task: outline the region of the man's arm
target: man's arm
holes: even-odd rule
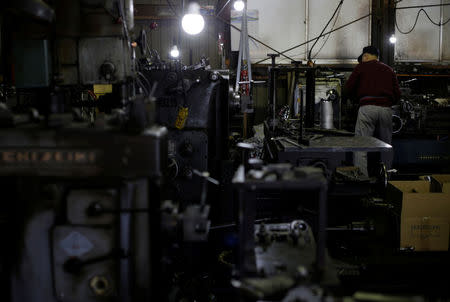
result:
[[[356,89],[359,79],[359,69],[357,65],[345,84],[344,89],[344,94],[348,96],[352,96],[356,95]]]

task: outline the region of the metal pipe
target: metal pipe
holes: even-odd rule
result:
[[[276,86],[277,74],[274,68],[272,66],[271,73],[272,91],[272,109],[273,113],[272,126],[272,131],[275,131],[276,117],[276,91],[277,87]]]
[[[41,20],[51,23],[55,18],[55,13],[54,9],[49,6],[48,4],[41,0],[16,0],[14,1],[10,1],[12,4],[7,5],[19,11],[23,12]]]
[[[306,71],[306,106],[305,123],[305,127],[308,128],[313,128],[314,126],[315,108],[315,69],[311,68]]]
[[[322,181],[320,186],[319,197],[319,201],[318,234],[318,239],[316,253],[316,263],[319,274],[324,271],[326,266],[326,238],[327,216],[327,194],[328,186],[326,181]]]
[[[439,41],[439,56],[438,60],[440,63],[443,59],[443,26],[439,26],[439,36],[440,34]],[[444,15],[444,11],[442,7],[441,6],[440,13],[440,24],[443,24],[444,20],[443,21]],[[444,0],[441,0],[441,5],[442,5]]]
[[[301,144],[303,143],[304,139],[304,126],[303,128],[304,120],[304,113],[303,106],[304,102],[303,93],[303,88],[301,89],[299,89],[300,101],[300,110],[299,129],[299,134],[298,143]]]
[[[125,0],[125,4],[124,2],[125,8],[125,14],[127,25],[129,31],[132,31],[134,27],[134,0]]]
[[[243,138],[246,139],[248,138],[248,114],[249,113],[245,112],[243,114]]]
[[[309,33],[308,32],[309,25],[309,0],[305,0],[305,34],[305,38],[308,42]],[[308,43],[306,43],[305,52],[306,58],[308,53],[309,47]]]
[[[130,274],[131,272],[129,256],[130,251],[131,225],[131,214],[127,212],[122,212],[119,219],[120,231],[119,240],[121,249],[126,257],[120,259],[120,290],[119,294],[120,294],[120,302],[130,302],[131,295],[130,294]],[[121,190],[120,205],[120,209],[131,209],[131,197],[132,191],[130,185],[125,185]]]

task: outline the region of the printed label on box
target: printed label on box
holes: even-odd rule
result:
[[[414,247],[414,250],[419,251],[444,251],[448,250],[449,240],[449,226],[448,222],[441,218],[421,217],[411,217],[405,219],[405,223],[402,227],[401,238],[401,247]]]

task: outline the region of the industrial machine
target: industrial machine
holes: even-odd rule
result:
[[[139,299],[158,297],[157,277],[159,270],[158,251],[150,248],[159,242],[159,193],[167,156],[167,134],[164,128],[157,127],[149,128],[139,135],[120,134],[114,129],[91,129],[77,125],[56,130],[45,128],[38,124],[1,130],[1,165],[2,190],[10,202],[5,223],[11,231],[4,235],[12,244],[2,260],[4,267],[11,275],[11,290],[3,289],[5,293],[9,292],[11,301],[93,301],[121,296]]]
[[[428,78],[433,78],[433,75],[415,77],[412,75],[408,77],[401,77],[401,83],[402,99],[394,108],[393,123],[394,127],[393,138],[393,147],[397,150],[394,159],[394,164],[396,168],[407,173],[411,173],[411,171],[421,171],[424,173],[447,173],[449,164],[450,142],[448,141],[450,113],[449,99],[445,89],[445,78],[437,77],[432,81]],[[431,88],[422,89],[426,85]]]
[[[221,179],[223,166],[229,157],[227,152],[228,142],[228,106],[228,75],[217,71],[201,69],[195,70],[182,70],[179,62],[170,68],[170,64],[165,70],[152,70],[150,66],[143,66],[142,75],[149,88],[154,87],[152,93],[155,103],[155,122],[169,129],[169,176],[174,184],[171,198],[180,199],[184,202],[194,202],[200,200],[202,185],[202,179],[194,171],[208,171],[213,178]]]
[[[3,300],[12,301],[120,301],[160,299],[159,276],[161,272],[160,253],[154,246],[160,246],[160,213],[161,193],[167,167],[167,129],[153,123],[150,97],[139,92],[135,71],[135,50],[133,46],[133,1],[58,1],[53,9],[42,1],[24,1],[18,6],[13,2],[4,4],[12,13],[4,15],[6,25],[21,17],[23,22],[9,34],[17,98],[15,103],[9,103],[11,96],[10,90],[2,88],[2,99],[9,97],[1,106],[0,173],[4,195],[9,201],[2,214],[2,225],[11,231],[2,235],[11,245],[2,255],[1,266]]]
[[[301,66],[297,65],[291,68],[270,66],[270,115],[264,124],[265,143],[265,159],[272,162],[285,163],[287,162],[298,166],[313,166],[320,167],[329,180],[334,176],[337,169],[343,167],[355,166],[354,159],[357,152],[365,152],[371,155],[368,163],[370,175],[360,175],[362,179],[368,176],[378,176],[381,171],[387,171],[383,166],[383,159],[392,156],[392,147],[372,137],[357,137],[351,132],[340,129],[333,125],[340,125],[340,105],[338,93],[335,89],[326,89],[326,99],[321,98],[316,103],[316,83],[318,71],[315,67]],[[281,74],[289,71],[294,74],[294,87],[300,80],[300,74],[303,73],[305,77],[303,81],[306,85],[301,84],[302,88],[297,94],[293,94],[294,100],[292,104],[300,104],[292,110],[296,118],[289,118],[289,112],[286,116],[278,114],[277,95],[277,77]],[[335,72],[328,76],[329,79],[336,77]]]

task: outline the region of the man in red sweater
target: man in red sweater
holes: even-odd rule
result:
[[[373,46],[363,47],[362,62],[357,65],[346,83],[344,88],[348,95],[355,96],[359,101],[359,109],[355,131],[355,136],[374,136],[391,145],[392,137],[392,111],[391,106],[399,101],[400,96],[400,92],[397,78],[393,70],[388,66],[378,60],[379,52],[377,48]],[[367,175],[367,165],[366,154],[361,158],[355,157],[355,164],[360,167],[363,173]],[[392,154],[389,158],[383,158],[387,167],[390,168]]]

